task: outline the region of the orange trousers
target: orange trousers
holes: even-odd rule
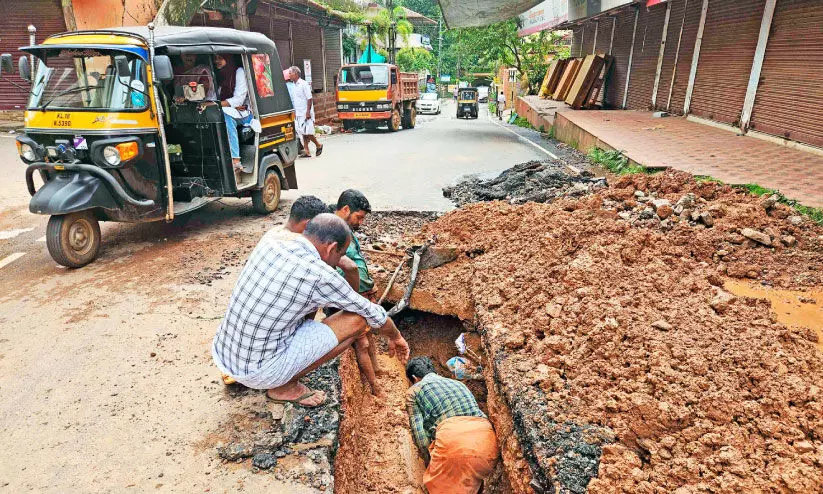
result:
[[[452,417],[441,422],[437,427],[435,440],[431,443],[429,449],[431,460],[423,478],[424,485],[430,494],[477,494],[483,481],[492,471],[499,455],[496,435],[489,420],[481,417]]]

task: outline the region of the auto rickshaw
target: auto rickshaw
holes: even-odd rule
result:
[[[55,261],[67,267],[80,267],[92,261],[99,252],[101,240],[99,221],[140,222],[170,220],[223,197],[251,197],[254,209],[266,215],[277,208],[282,190],[297,188],[294,162],[297,154],[292,103],[282,76],[276,45],[263,34],[220,28],[194,27],[160,27],[148,26],[64,33],[51,36],[38,45],[20,48],[40,61],[34,77],[27,57],[20,58],[19,71],[24,79],[32,81],[23,134],[16,139],[20,157],[28,166],[24,174],[31,197],[29,209],[32,213],[50,215],[46,238],[48,250]],[[217,98],[214,58],[218,54],[245,69],[249,107],[223,108]],[[252,112],[250,125],[237,128],[242,170],[232,165],[225,111]],[[172,65],[194,55],[199,65],[196,77]],[[12,70],[11,55],[2,55],[2,70]],[[36,189],[33,173],[38,173],[44,185]]]
[[[457,104],[457,118],[477,118],[479,109],[478,100],[478,92],[477,88],[466,87],[459,89]]]

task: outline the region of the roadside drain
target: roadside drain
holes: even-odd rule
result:
[[[353,355],[348,351],[340,363],[340,374],[342,378],[342,415],[339,432],[339,446],[335,461],[335,492],[342,493],[370,492],[379,493],[419,493],[424,466],[409,432],[405,402],[406,392],[409,386],[403,365],[384,354],[379,355],[379,362],[384,373],[379,379],[379,385],[384,395],[384,399],[375,399],[361,380]],[[464,338],[471,352],[482,359],[479,335],[466,329],[460,319],[408,310],[396,319],[397,326],[409,343],[412,356],[429,356],[435,363],[438,373],[448,377],[454,377],[445,365],[449,359],[458,355],[455,342],[461,333],[466,333]],[[475,396],[482,409],[486,412],[486,383],[481,380],[464,380],[466,384]],[[486,483],[484,493],[503,493],[502,469],[498,469]]]

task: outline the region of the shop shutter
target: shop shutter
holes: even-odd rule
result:
[[[583,36],[582,48],[582,52],[581,56],[585,57],[587,55],[593,53],[596,26],[596,22],[586,22],[584,26],[582,34]]]
[[[323,89],[323,57],[321,37],[321,29],[316,21],[313,23],[302,23],[294,22],[292,25],[292,33],[294,45],[294,64],[303,70],[303,61],[307,59],[311,60],[312,80],[312,88],[316,91]]]
[[[341,28],[326,28],[324,32],[325,39],[326,59],[327,87],[332,91],[335,87],[335,80],[342,64]]]
[[[282,69],[288,68],[293,65],[292,54],[292,43],[289,38],[289,21],[278,19],[274,19],[272,25],[272,37],[277,47]]]
[[[664,52],[660,75],[656,100],[656,109],[665,110],[667,106],[668,96],[678,45],[678,38],[680,34],[682,24],[684,19],[686,0],[670,0],[670,15]]]
[[[817,146],[823,146],[823,78],[820,74],[820,68],[823,64],[823,4],[818,0],[779,0],[776,6],[750,125],[752,129]]]
[[[710,0],[708,7],[690,110],[694,115],[738,126],[758,38],[761,20],[766,0]]]
[[[572,29],[572,45],[570,51],[570,57],[575,58],[579,57],[582,49],[583,34],[583,30],[582,26],[577,26]]]
[[[19,58],[24,55],[18,48],[29,45],[28,28],[29,23],[37,28],[36,41],[40,42],[49,36],[66,31],[60,0],[3,0],[2,5],[6,15],[0,17],[0,53],[11,53],[16,67]],[[14,86],[12,83],[28,88],[31,84],[22,79],[16,74],[4,74],[0,82],[0,110],[23,110],[28,100],[28,94]]]
[[[594,52],[599,53],[608,54],[613,22],[612,18],[605,18],[600,20],[597,29],[597,34]]]
[[[648,110],[651,106],[651,97],[653,90],[657,64],[665,16],[666,4],[662,3],[649,8],[640,7],[637,28],[627,104],[628,109]]]
[[[632,33],[634,25],[635,13],[635,9],[630,8],[620,12],[615,18],[616,20],[612,52],[614,62],[610,73],[606,82],[605,101],[607,107],[614,108],[620,108],[622,104],[628,69],[628,64],[632,41]]]
[[[668,111],[675,114],[683,114],[683,111],[694,49],[698,32],[702,6],[702,0],[687,0],[684,9],[685,17],[680,20],[683,25],[682,37],[680,43],[680,48],[671,99],[668,105]],[[660,94],[657,101],[662,102]]]

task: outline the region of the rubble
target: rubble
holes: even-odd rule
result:
[[[823,385],[823,360],[815,346],[819,337],[810,330],[785,326],[772,316],[768,301],[736,297],[722,288],[725,277],[749,277],[771,285],[792,288],[823,286],[823,229],[807,221],[797,226],[787,219],[794,210],[778,202],[765,209],[758,198],[721,184],[695,182],[687,173],[669,172],[658,174],[625,176],[580,199],[560,198],[550,204],[495,202],[468,205],[424,226],[419,239],[438,235],[438,241],[473,254],[462,261],[421,275],[421,292],[436,287],[436,293],[470,291],[474,319],[482,332],[484,348],[495,364],[485,372],[490,385],[500,388],[493,420],[498,431],[513,430],[502,456],[515,492],[525,492],[524,483],[539,492],[612,492],[781,491],[816,492],[823,489],[823,470],[818,452],[823,449],[823,402],[818,391]],[[671,217],[660,218],[661,199],[674,203]],[[759,248],[768,236],[771,249]]]
[[[495,178],[487,179],[475,176],[469,176],[455,184],[444,188],[442,194],[460,206],[478,201],[505,200],[513,204],[522,204],[526,202],[550,202],[556,198],[566,196],[579,197],[606,186],[605,178],[593,178],[590,172],[576,174],[570,171],[562,161],[530,161],[507,169]]]

